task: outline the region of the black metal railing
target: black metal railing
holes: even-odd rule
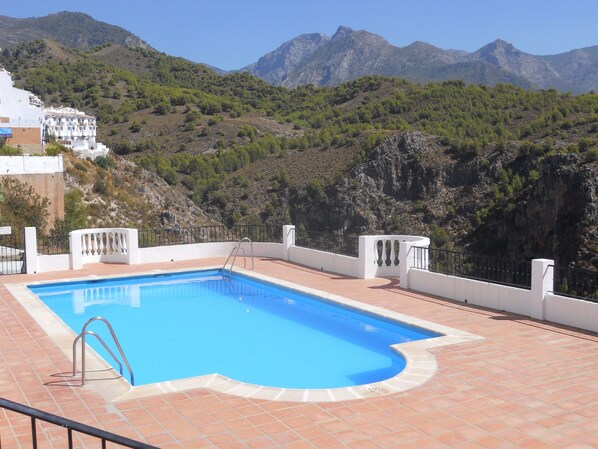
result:
[[[38,443],[37,421],[43,421],[58,426],[67,430],[68,448],[73,449],[73,431],[90,436],[100,440],[102,449],[107,448],[106,443],[109,442],[124,447],[140,449],[158,449],[157,447],[109,432],[102,430],[68,419],[55,415],[21,404],[0,397],[0,408],[14,412],[29,417],[31,421],[31,437],[33,449],[37,449]],[[2,443],[0,439],[0,447],[2,447]]]
[[[225,226],[205,226],[184,228],[150,229],[142,229],[138,231],[138,243],[140,248],[147,247],[163,246],[200,243],[225,242],[238,241],[246,236],[254,242],[265,242],[282,243],[282,226],[256,225],[236,225],[229,228]]]
[[[24,234],[22,226],[9,222],[0,222],[0,275],[18,274],[23,273],[25,269]]]
[[[500,284],[531,289],[531,263],[527,261],[517,261],[501,258],[463,253],[444,249],[414,247],[414,267],[428,270],[434,272]]]
[[[70,253],[70,244],[69,236],[68,234],[64,235],[37,236],[37,246],[38,254],[43,255],[53,255],[66,254]]]
[[[565,296],[596,302],[598,302],[598,271],[594,271],[585,269],[562,267],[553,266],[553,293]]]
[[[336,234],[330,233],[324,233],[295,228],[295,245],[302,247],[339,254],[346,255],[354,257],[358,257],[359,251],[359,236],[355,235]]]

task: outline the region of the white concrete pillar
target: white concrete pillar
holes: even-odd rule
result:
[[[408,241],[400,241],[399,258],[399,267],[400,287],[405,289],[409,289],[409,272],[413,264],[413,260],[414,260],[412,251],[413,243]]]
[[[378,267],[376,260],[376,248],[375,246],[378,236],[359,236],[359,278],[364,279],[370,279],[375,278]]]
[[[37,235],[35,227],[25,227],[24,233],[25,243],[25,272],[29,274],[35,274],[37,271],[37,260],[38,256],[37,243]]]
[[[283,225],[283,251],[282,258],[287,261],[290,261],[291,257],[290,256],[290,248],[295,245],[295,225]]]
[[[70,248],[69,263],[70,269],[74,270],[77,269],[81,269],[83,265],[82,244],[81,239],[82,235],[82,231],[72,231],[69,235]]]
[[[530,316],[535,319],[544,320],[544,299],[547,293],[553,289],[554,260],[546,259],[534,259],[531,266],[532,270],[531,277],[531,291]]]
[[[138,264],[139,262],[138,234],[138,229],[126,229],[125,236],[126,234],[127,252],[127,264]]]
[[[428,268],[428,257],[427,248],[429,248],[429,239],[421,238],[422,239],[409,241],[403,240],[400,243],[399,259],[400,263],[399,265],[400,287],[409,290],[409,273],[412,267],[418,267],[427,270]]]

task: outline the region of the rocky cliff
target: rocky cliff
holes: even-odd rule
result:
[[[528,257],[536,257],[555,258],[565,265],[576,260],[580,266],[598,267],[598,171],[595,166],[581,164],[580,156],[574,154],[548,156],[538,164],[539,179],[525,191],[511,211],[497,211],[472,233],[471,242],[476,249],[501,251],[508,255],[522,254]]]
[[[515,144],[505,150],[492,150],[480,157],[464,160],[453,157],[450,148],[442,144],[439,138],[416,132],[407,132],[392,136],[370,153],[367,160],[352,169],[343,183],[330,187],[305,207],[298,203],[294,213],[294,222],[302,223],[309,229],[325,229],[350,233],[403,232],[432,236],[447,236],[453,248],[517,259],[540,257],[554,258],[564,265],[573,262],[588,266],[598,266],[598,168],[596,163],[587,164],[576,154],[555,154],[536,159],[519,157],[519,148]],[[504,198],[503,191],[512,192],[510,197]],[[511,186],[520,183],[514,192]]]

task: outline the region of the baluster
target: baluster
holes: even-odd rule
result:
[[[87,234],[86,237],[87,237],[88,245],[88,254],[89,256],[93,255],[94,251],[95,242],[95,238],[94,234]]]
[[[127,234],[123,232],[122,234],[121,232],[121,241],[122,253],[124,254],[128,254],[128,247]]]
[[[111,233],[107,233],[107,244],[108,242],[107,248],[108,254],[116,254],[116,245],[115,238],[116,234],[113,232],[109,232]]]
[[[392,259],[391,258],[391,253],[392,249],[390,240],[386,240],[382,243],[384,243],[384,254],[386,255],[385,264],[387,266],[391,266]]]
[[[393,245],[394,257],[393,262],[394,260],[394,266],[398,266],[400,263],[399,253],[400,251],[400,242],[398,239],[394,239],[396,240],[393,240]]]
[[[374,245],[376,257],[375,258],[375,262],[378,266],[382,266],[383,262],[383,247],[384,245],[382,240],[376,240]]]
[[[105,232],[101,232],[97,234],[98,246],[98,254],[102,255],[105,254],[106,244],[105,240],[106,238],[106,234]]]
[[[123,236],[124,234],[120,232],[116,232],[114,237],[115,239],[115,250],[118,255],[124,254],[123,247]]]

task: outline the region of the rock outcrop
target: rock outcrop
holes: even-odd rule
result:
[[[473,157],[467,160],[454,158],[449,147],[443,145],[439,138],[416,132],[407,132],[390,137],[371,152],[366,161],[356,166],[342,183],[333,186],[321,193],[307,206],[299,204],[295,209],[295,222],[304,223],[307,229],[324,229],[349,233],[399,232],[431,236],[438,229],[445,229],[454,248],[521,260],[537,257],[555,258],[561,265],[576,262],[581,265],[598,267],[598,169],[595,164],[585,164],[577,154],[554,154],[535,160],[518,156],[518,148],[513,147],[506,151],[491,151],[483,157]],[[525,181],[522,189],[500,203],[495,200],[496,194],[505,184],[501,178],[506,170]]]

